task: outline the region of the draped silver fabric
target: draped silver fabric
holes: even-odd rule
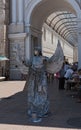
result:
[[[64,54],[59,40],[57,46],[57,47],[55,52],[51,58],[49,59],[47,64],[46,71],[50,73],[54,73],[59,72],[59,71],[62,67],[64,60]]]

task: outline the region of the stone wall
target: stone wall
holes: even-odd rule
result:
[[[7,33],[7,28],[9,20],[8,21],[9,17],[9,14],[8,16],[9,12],[9,0],[0,0],[0,56],[3,56],[1,55],[9,57],[8,56],[8,44],[7,46],[8,42]],[[8,62],[3,61],[1,62],[0,60],[0,76],[5,76],[7,66],[6,68],[6,63]]]
[[[20,61],[23,62],[24,62],[24,51],[25,53],[24,48],[25,48],[24,45],[24,38],[22,38],[22,34],[20,34],[21,38],[19,40],[19,36],[17,33],[14,37],[14,34],[11,34],[10,37],[10,79],[15,80],[17,80],[22,79],[22,75],[19,69],[18,61],[17,60],[17,55],[19,59],[20,57]]]

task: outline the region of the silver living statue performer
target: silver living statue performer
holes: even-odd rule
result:
[[[32,64],[30,68],[30,72],[28,84],[28,115],[32,116],[33,112],[34,113],[38,116],[36,117],[42,117],[46,115],[47,113],[48,115],[49,110],[49,106],[48,93],[47,88],[48,90],[47,78],[46,74],[47,72],[51,73],[55,74],[54,73],[58,72],[61,68],[64,60],[64,56],[62,48],[60,42],[58,41],[57,47],[55,52],[52,57],[50,57],[47,61],[47,58],[43,57],[39,50],[35,51],[35,56],[33,57]]]
[[[49,104],[47,90],[48,86],[47,83],[46,68],[46,61],[45,56],[44,58],[39,50],[35,50],[35,54],[33,58],[31,67],[30,68],[30,72],[28,84],[28,115],[32,116],[32,113],[37,113],[35,114],[39,117],[41,117],[48,113],[49,109]]]
[[[47,79],[46,73],[51,73],[53,74],[59,71],[62,67],[64,59],[64,56],[62,48],[60,42],[58,41],[57,47],[55,53],[48,59],[45,57],[41,55],[40,51],[36,50],[35,53],[35,54],[32,60],[32,63],[29,64],[29,73],[28,78],[26,82],[25,86],[27,86],[28,99],[28,115],[32,116],[31,117],[35,116],[40,117],[46,116],[46,115],[49,111],[49,106],[48,93],[47,88],[48,90]],[[17,51],[16,61],[17,60],[19,71],[20,69],[20,72],[25,74],[27,69],[27,65],[23,64],[22,61],[19,56],[21,55],[17,52],[19,52],[19,48]]]

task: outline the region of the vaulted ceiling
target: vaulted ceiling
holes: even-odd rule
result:
[[[67,41],[72,45],[75,46],[77,46],[77,17],[73,14],[69,12],[65,11],[58,11],[60,12],[56,12],[52,13],[48,18],[47,17],[46,24],[52,28],[54,30],[60,35]]]

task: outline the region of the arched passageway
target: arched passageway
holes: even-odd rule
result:
[[[76,17],[77,19],[77,13],[75,9],[76,8],[72,6],[72,3],[68,2],[66,1],[68,0],[62,0],[61,4],[60,2],[59,4],[59,0],[54,1],[52,0],[48,1],[50,0],[46,0],[38,2],[37,3],[33,8],[30,14],[29,21],[29,22],[31,26],[30,28],[31,32],[31,38],[29,39],[32,39],[30,43],[32,44],[28,46],[32,46],[30,48],[32,47],[33,50],[34,46],[33,45],[35,44],[41,47],[42,31],[42,27],[43,25],[46,21],[49,16],[54,13],[59,11],[61,13],[67,12],[67,13],[72,15],[73,13],[73,17]],[[76,35],[75,33],[73,34],[73,31],[75,30],[70,30],[70,26],[68,29],[68,32],[66,32],[65,31],[64,38],[69,32],[69,36],[70,34],[72,35]],[[59,27],[60,27],[62,23],[60,23]],[[65,30],[66,31],[67,29],[68,28],[64,28]],[[31,58],[30,54],[31,55],[29,51],[29,55]],[[75,28],[76,30],[76,27],[73,27],[73,29]],[[68,38],[68,39],[70,39],[70,35]],[[28,53],[27,51],[27,55],[28,57]],[[68,41],[69,42],[70,40],[68,40]],[[69,21],[68,22],[69,24]],[[61,32],[60,33],[61,35]],[[63,35],[63,32],[62,33]],[[76,40],[76,37],[75,38]]]
[[[41,29],[43,24],[49,15],[53,13],[53,12],[60,11],[67,11],[76,15],[76,10],[75,10],[73,6],[72,8],[72,5],[68,2],[66,0],[62,0],[61,4],[60,2],[59,4],[59,0],[54,0],[56,1],[50,0],[51,1],[47,0],[44,0],[46,1],[42,1],[37,4],[34,8],[31,14],[30,19],[30,24],[34,27],[39,29],[40,30]]]

